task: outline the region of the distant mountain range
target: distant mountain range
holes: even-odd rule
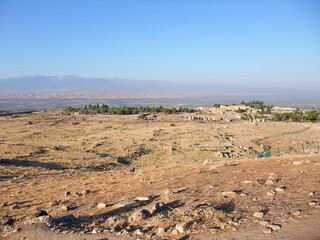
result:
[[[173,104],[183,104],[189,106],[205,106],[214,103],[240,103],[241,101],[262,100],[270,104],[286,106],[297,106],[320,107],[320,100],[318,90],[310,91],[296,89],[264,87],[259,88],[241,85],[235,86],[225,86],[217,84],[187,83],[182,83],[155,81],[146,81],[122,79],[88,78],[76,76],[26,76],[24,77],[15,77],[0,80],[0,110],[33,109],[59,108],[71,105],[80,105],[89,102],[102,102],[111,104],[144,105],[149,104],[153,105],[162,104],[169,106]]]
[[[297,89],[263,88],[258,88],[240,85],[238,86],[225,86],[217,84],[189,83],[179,83],[164,81],[146,81],[122,79],[112,78],[114,79],[100,78],[88,78],[71,75],[65,76],[42,76],[37,75],[33,76],[15,77],[0,80],[0,94],[19,94],[42,93],[54,92],[55,93],[64,93],[68,92],[72,93],[79,92],[114,93],[130,93],[135,94],[139,93],[170,94],[181,94],[185,93],[185,95],[192,94],[198,95],[203,93],[216,93],[243,94],[247,93],[270,94],[301,94],[301,91]],[[310,94],[317,93],[316,91],[304,91],[303,94]]]
[[[86,92],[111,93],[130,92],[134,93],[141,92],[153,92],[179,90],[189,91],[190,90],[208,90],[209,86],[211,91],[222,87],[216,85],[180,84],[171,82],[149,81],[145,81],[122,79],[91,78],[86,78],[72,75],[70,76],[29,76],[9,78],[0,80],[0,93],[19,93],[52,92]]]

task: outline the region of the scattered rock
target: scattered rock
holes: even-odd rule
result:
[[[175,191],[172,192],[176,194],[182,192],[183,192],[187,190],[187,188],[181,188]]]
[[[4,202],[5,203],[1,203],[0,206],[1,207],[8,206],[8,203]]]
[[[300,165],[306,163],[310,163],[310,160],[302,160],[298,161],[294,161],[290,163],[293,165]]]
[[[233,195],[237,195],[237,193],[233,191],[225,191],[227,192],[222,192],[223,197],[224,196]]]
[[[148,197],[138,197],[134,200],[138,201],[142,201],[140,202],[144,201],[148,201],[151,199]]]
[[[50,215],[44,215],[42,216],[36,217],[30,220],[25,222],[24,224],[28,225],[36,223],[46,223],[51,222],[52,218]]]
[[[264,214],[264,213],[260,211],[261,212],[255,212],[253,215],[253,217],[259,218],[263,218]]]
[[[275,183],[275,181],[270,179],[269,179],[267,180],[266,180],[265,184],[271,185]]]
[[[284,192],[286,188],[284,187],[278,187],[274,190],[277,192]]]
[[[141,235],[139,236],[143,235],[143,233],[140,229],[136,229],[133,233],[135,235]]]
[[[240,196],[248,196],[248,193],[240,193]]]
[[[316,201],[312,201],[310,202],[309,203],[310,206],[315,206],[317,202]]]
[[[137,206],[141,204],[140,202],[132,202],[123,201],[119,202],[113,205],[115,209],[116,208],[128,208]]]
[[[59,205],[59,202],[57,200],[53,200],[55,201],[50,202],[49,206],[55,206]]]
[[[97,204],[97,208],[101,208],[100,209],[102,208],[106,208],[107,206],[107,204],[105,202],[101,202]]]
[[[15,210],[13,209],[19,209],[19,205],[18,204],[13,204],[11,207],[11,209]]]
[[[129,168],[129,172],[135,172],[136,169],[133,167],[131,168]]]
[[[13,233],[16,233],[21,231],[22,229],[21,228],[17,228],[13,230]]]
[[[8,232],[12,230],[12,226],[8,225],[5,225],[3,229],[3,232]]]
[[[1,219],[1,224],[4,225],[12,225],[14,222],[15,221],[11,218],[7,216],[3,216]]]
[[[293,213],[294,216],[298,216],[301,215],[302,211],[303,210],[298,210],[294,212]]]
[[[68,205],[62,205],[60,209],[63,211],[67,211],[70,210],[70,206]]]
[[[162,202],[156,202],[151,208],[150,213],[153,215],[158,212],[162,210],[164,208],[165,204]]]
[[[268,227],[264,229],[263,228],[263,233],[267,234],[271,234],[273,230],[271,230],[273,229]]]
[[[179,233],[178,230],[175,229],[170,232],[174,235],[177,235]]]
[[[271,224],[270,227],[270,229],[271,227],[274,231],[279,230],[281,229],[281,225],[277,224]]]
[[[159,229],[158,227],[157,234],[161,234],[160,235],[165,233],[165,229],[160,227]]]
[[[84,190],[80,193],[82,193],[82,195],[86,195],[90,193],[90,190]]]
[[[38,209],[34,211],[30,214],[34,217],[37,217],[49,215],[48,214],[47,212],[43,210]]]
[[[144,219],[151,217],[151,215],[149,211],[145,209],[141,209],[143,210],[140,210],[136,212],[133,213],[129,218],[130,221],[138,222]]]
[[[242,183],[247,184],[252,183],[252,181],[250,180],[245,180],[243,181],[242,182]]]
[[[95,227],[92,231],[93,234],[97,234],[103,232],[103,229]]]
[[[310,192],[309,195],[310,196],[316,195],[314,194],[317,192],[313,191],[315,192]]]
[[[262,220],[258,222],[259,224],[265,226],[269,224],[269,221],[265,220]]]
[[[64,193],[64,196],[68,196],[72,194],[68,191]]]
[[[181,223],[176,225],[176,230],[180,233],[184,233],[186,231],[187,227],[187,223]]]
[[[211,228],[210,231],[211,234],[216,234],[217,233],[219,229],[217,228]]]
[[[78,192],[74,192],[74,196],[80,197],[81,196]]]
[[[273,196],[277,193],[275,191],[271,190],[267,192],[267,195],[272,196]]]
[[[72,214],[64,216],[63,216],[56,219],[55,220],[56,223],[61,223],[74,221],[75,219],[74,215]]]

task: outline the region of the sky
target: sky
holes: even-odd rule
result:
[[[224,85],[295,87],[303,89],[320,89],[320,0],[260,0],[157,0],[56,0],[52,1],[42,0],[0,0],[0,78],[4,78],[28,75],[76,75],[86,77],[97,77],[199,83],[218,83]]]

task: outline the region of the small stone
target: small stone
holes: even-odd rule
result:
[[[264,230],[263,228],[263,233],[267,234],[271,234],[273,230],[271,229],[273,228],[265,228]]]
[[[80,197],[81,196],[78,192],[74,192],[74,196]]]
[[[312,201],[310,202],[309,203],[310,206],[315,206],[317,202],[316,201]]]
[[[298,216],[301,215],[302,211],[303,210],[298,210],[294,212],[293,213],[294,216]]]
[[[72,194],[68,191],[64,193],[64,196],[68,196]]]
[[[256,201],[258,200],[258,198],[254,198],[251,200]]]
[[[59,205],[59,202],[57,200],[53,200],[55,201],[50,202],[49,206],[55,206]]]
[[[164,234],[165,233],[165,229],[163,228],[158,228],[157,233],[160,234]]]
[[[48,214],[47,212],[43,210],[38,209],[34,211],[30,214],[34,217],[37,217],[49,215]]]
[[[265,220],[262,220],[258,222],[259,224],[265,226],[269,224],[269,221]]]
[[[179,233],[178,230],[175,229],[170,232],[174,235],[177,235]]]
[[[253,215],[253,217],[259,218],[263,218],[264,214],[263,212],[255,212]]]
[[[148,197],[138,197],[134,200],[138,201],[142,201],[140,202],[144,201],[148,201],[151,199]]]
[[[90,193],[90,190],[84,190],[80,193],[82,193],[82,195],[86,195]]]
[[[185,223],[181,223],[176,225],[176,230],[180,233],[184,233],[187,228],[187,224]]]
[[[116,208],[128,208],[136,206],[142,204],[139,202],[132,202],[123,201],[119,202],[113,205],[115,209]]]
[[[266,180],[265,184],[266,184],[270,185],[275,183],[275,181],[270,179]]]
[[[135,235],[141,235],[139,236],[143,235],[143,233],[140,229],[136,229],[133,233]]]
[[[12,227],[8,225],[5,225],[3,229],[4,232],[8,232],[12,230]]]
[[[18,229],[14,229],[13,232],[14,233],[20,232],[22,229],[20,228],[16,228]]]
[[[277,192],[284,192],[285,191],[285,187],[278,187],[274,190]]]
[[[313,191],[315,192],[310,192],[309,195],[310,196],[316,195],[314,194],[317,192]]]
[[[14,219],[11,218],[7,216],[3,216],[1,219],[1,224],[4,225],[12,225],[14,223]]]
[[[135,168],[133,167],[131,168],[129,168],[129,172],[135,172]]]
[[[217,228],[211,228],[210,231],[211,234],[216,234],[217,233],[219,229]]]
[[[272,196],[273,196],[277,193],[275,191],[271,190],[267,192],[267,195]]]
[[[187,190],[187,188],[181,188],[175,191],[172,192],[176,194],[182,192],[183,192]]]
[[[162,202],[156,202],[151,208],[150,213],[153,215],[158,212],[162,210],[164,208],[165,204]]]
[[[281,225],[277,224],[271,224],[270,227],[271,228],[275,231],[281,229]]]
[[[64,216],[63,216],[56,219],[55,220],[56,223],[60,223],[69,222],[75,220],[75,218],[73,214],[68,215]]]
[[[224,196],[233,195],[237,195],[237,193],[233,191],[225,191],[227,192],[222,192],[223,197]]]
[[[99,228],[94,228],[92,231],[93,234],[97,234],[102,232],[103,230]]]
[[[11,207],[11,209],[15,210],[13,209],[19,209],[19,205],[18,204],[13,204]]]
[[[248,193],[240,193],[240,196],[248,196]]]
[[[133,213],[129,218],[130,221],[133,221],[138,222],[144,219],[151,217],[151,215],[149,211],[145,209],[141,209],[143,210],[140,210],[136,212]]]
[[[102,208],[106,208],[107,206],[107,204],[105,202],[101,202],[97,204],[97,208],[101,208],[100,209]]]
[[[243,181],[242,182],[242,183],[247,184],[252,183],[252,181],[250,180],[245,180]]]
[[[68,205],[62,205],[60,209],[64,211],[66,211],[70,210],[70,206]]]

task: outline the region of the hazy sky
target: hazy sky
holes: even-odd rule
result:
[[[224,0],[218,1],[192,0],[75,0],[53,1],[37,0],[0,0],[0,78],[28,75],[75,75],[91,77],[114,77],[144,80],[157,80],[187,82],[196,82],[263,86],[270,85],[320,89],[320,1],[302,0],[260,0]]]

